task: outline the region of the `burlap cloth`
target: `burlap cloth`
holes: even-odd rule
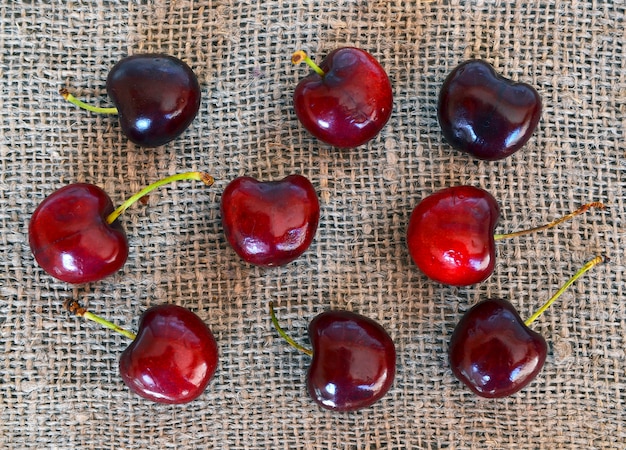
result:
[[[4,1],[0,5],[1,91],[0,222],[0,326],[0,447],[10,449],[441,449],[626,449],[626,308],[624,304],[625,117],[626,109],[625,1],[297,1]],[[116,204],[149,183],[170,174],[191,169],[209,170],[218,180],[212,188],[184,181],[150,196],[148,204],[134,206],[122,218],[130,240],[130,258],[121,272],[100,282],[74,287],[53,279],[36,265],[28,247],[27,226],[35,206],[52,191],[71,182],[87,181],[105,188]],[[421,198],[440,188],[464,183],[485,187],[498,199],[502,210],[499,233],[540,224],[590,201],[604,201],[610,209],[590,212],[550,232],[499,242],[497,270],[484,284],[466,288],[450,288],[427,280],[410,260],[404,239],[409,213]],[[221,353],[219,368],[207,391],[196,401],[179,407],[150,403],[130,393],[119,377],[117,362],[128,340],[66,313],[61,304],[71,298],[133,330],[146,307],[169,301],[195,310],[214,330]],[[546,365],[533,383],[510,399],[478,399],[453,377],[445,356],[451,331],[464,311],[489,295],[508,298],[526,318],[586,261],[601,252],[612,259],[580,280],[533,326],[550,343]],[[274,300],[283,325],[295,339],[307,345],[306,324],[318,313],[333,307],[350,309],[379,320],[394,338],[398,351],[396,383],[382,401],[362,411],[339,414],[321,410],[307,396],[304,383],[310,359],[287,345],[272,328],[267,311],[267,301]],[[362,148],[341,151],[315,141],[299,124],[290,105],[294,86],[310,70],[289,63],[292,51],[302,48],[318,61],[332,49],[351,44],[372,52],[387,70],[395,93],[393,117],[377,138]],[[455,65],[471,57],[485,58],[507,77],[535,85],[545,103],[540,125],[524,150],[501,162],[479,162],[445,144],[436,119],[436,100],[442,80]],[[150,51],[162,51],[185,59],[198,75],[203,95],[200,113],[183,137],[153,151],[135,147],[122,135],[116,118],[87,113],[63,101],[58,92],[62,86],[95,103],[109,105],[104,84],[109,68],[124,55]],[[321,222],[313,244],[306,254],[286,267],[263,269],[243,263],[226,243],[220,224],[219,199],[227,181],[244,174],[268,180],[299,172],[310,178],[321,197]]]

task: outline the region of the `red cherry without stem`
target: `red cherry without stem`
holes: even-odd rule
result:
[[[117,219],[128,207],[153,190],[169,182],[187,179],[199,180],[210,186],[214,181],[210,175],[199,172],[188,172],[170,176],[150,185],[131,197],[114,210],[110,197],[100,188],[91,184],[79,183],[68,185],[52,193],[36,208],[29,223],[29,244],[34,257],[42,269],[59,280],[74,284],[91,282],[99,280],[118,271],[124,264],[128,255],[128,243],[125,232]]]
[[[120,375],[125,383],[132,391],[145,398],[160,403],[177,404],[190,402],[202,394],[216,371],[219,357],[217,344],[212,333],[205,323],[193,312],[177,305],[165,304],[152,307],[145,311],[140,320],[138,332],[136,335],[80,307],[77,302],[71,301],[66,304],[67,309],[77,315],[89,319],[134,340],[122,353],[119,364]]]
[[[525,83],[516,83],[496,73],[491,65],[481,60],[470,60],[461,64],[450,73],[441,87],[438,103],[438,119],[445,139],[455,148],[485,160],[499,160],[511,155],[525,145],[534,131],[539,121],[542,107],[540,96],[533,87]]]
[[[407,245],[413,261],[426,276],[441,283],[454,286],[466,286],[482,282],[492,274],[495,266],[495,241],[537,232],[550,228],[583,213],[591,208],[604,208],[603,203],[595,202],[585,204],[576,210],[547,224],[537,227],[504,234],[493,234],[499,218],[500,208],[491,194],[480,188],[462,185],[443,189],[424,198],[412,211],[407,228]]]
[[[528,385],[536,376],[544,365],[547,353],[547,345],[543,336],[528,327],[538,317],[577,279],[590,269],[601,262],[606,261],[605,257],[599,256],[587,263],[572,277],[532,316],[524,322],[510,302],[500,299],[490,299],[482,301],[467,311],[456,326],[451,338],[448,351],[451,368],[455,376],[479,396],[490,398],[498,398],[511,395]]]
[[[351,47],[344,47],[333,51],[317,66],[301,51],[294,53],[292,60],[295,64],[303,61],[313,68],[314,72],[299,82],[293,96],[295,113],[304,127],[317,138],[331,145],[342,148],[353,148],[364,144],[377,135],[390,118],[393,104],[393,94],[389,79],[385,71],[375,58],[363,50]]]
[[[190,67],[178,58],[163,54],[142,54],[125,57],[111,69],[107,78],[107,91],[116,108],[99,108],[88,105],[76,99],[64,88],[60,93],[69,101],[80,107],[94,112],[118,114],[122,130],[129,139],[138,145],[146,147],[155,147],[166,144],[184,132],[198,113],[201,99],[200,86],[196,76]]]
[[[395,377],[396,363],[396,355],[394,343],[388,333],[376,321],[350,311],[336,310],[324,312],[315,317],[309,324],[309,336],[314,350],[306,349],[293,341],[279,326],[270,302],[270,312],[274,326],[282,337],[289,343],[313,358],[307,374],[307,389],[312,399],[320,406],[326,409],[338,411],[355,411],[372,405],[385,395],[390,388]]]
[[[318,226],[320,211],[319,201],[314,188],[310,181],[302,175],[289,175],[281,180],[262,182],[250,177],[239,177],[230,182],[223,192],[220,207],[224,232],[229,243],[241,258],[250,263],[263,266],[274,266],[287,264],[297,258],[310,246]]]

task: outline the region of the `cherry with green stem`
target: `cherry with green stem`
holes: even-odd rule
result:
[[[313,401],[323,408],[336,411],[352,411],[368,407],[383,397],[390,388],[395,377],[396,355],[394,343],[388,333],[375,321],[353,312],[342,310],[330,310],[317,315],[309,324],[308,330],[313,349],[309,349],[297,343],[280,327],[274,311],[273,302],[269,302],[269,312],[274,327],[282,338],[296,349],[312,358],[307,377],[307,390]]]
[[[200,396],[205,390],[216,370],[219,358],[217,345],[214,336],[206,324],[193,312],[185,308],[171,304],[162,304],[148,308],[142,315],[139,322],[137,335],[104,318],[86,310],[73,300],[65,302],[65,308],[71,313],[97,323],[132,340],[131,344],[123,351],[119,363],[119,372],[125,384],[134,392],[142,397],[159,403],[178,404],[190,402]]]
[[[59,280],[75,284],[97,281],[119,270],[124,264],[128,256],[129,247],[126,234],[118,218],[128,208],[154,190],[166,184],[183,180],[194,180],[201,181],[210,187],[214,181],[212,176],[203,172],[193,171],[173,175],[151,184],[126,200],[118,208],[114,209],[111,199],[105,191],[95,185],[87,183],[76,183],[68,185],[52,193],[35,209],[29,224],[29,243],[33,256],[42,269]]]
[[[573,283],[595,266],[609,259],[603,256],[597,256],[584,265],[533,314],[527,319],[523,321],[513,305],[506,300],[498,298],[484,300],[469,309],[463,316],[452,333],[448,353],[451,369],[455,376],[479,396],[490,398],[499,398],[511,395],[527,386],[538,374],[545,363],[548,347],[543,336],[529,328]]]

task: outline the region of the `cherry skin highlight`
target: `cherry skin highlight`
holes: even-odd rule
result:
[[[243,260],[252,264],[263,266],[277,266],[286,264],[294,260],[307,250],[313,239],[319,222],[320,208],[318,197],[311,182],[302,175],[289,175],[281,180],[275,181],[259,181],[251,177],[239,177],[230,182],[223,192],[220,207],[224,232],[230,245]]]
[[[118,219],[109,225],[105,219],[114,209],[110,197],[99,187],[84,183],[78,183],[63,187],[46,198],[36,209],[31,218],[29,225],[29,244],[36,261],[47,273],[60,280],[70,283],[85,283],[99,280],[119,270],[124,264],[128,255],[128,244],[126,235]]]
[[[110,71],[107,80],[107,91],[118,110],[120,125],[125,135],[136,144],[145,147],[154,147],[166,144],[183,133],[194,119],[199,109],[201,97],[199,84],[196,76],[189,66],[179,59],[165,54],[141,54],[126,57],[118,62]]]
[[[294,109],[299,120],[310,133],[321,141],[340,148],[353,148],[364,144],[376,136],[388,121],[391,115],[393,103],[393,94],[389,79],[385,71],[375,58],[363,50],[351,47],[344,47],[332,51],[317,68],[324,74],[314,72],[299,82],[293,95]]]
[[[313,357],[307,376],[307,389],[312,399],[323,408],[338,411],[354,411],[372,405],[385,395],[390,388],[395,377],[396,359],[395,347],[392,340],[385,330],[376,321],[352,312],[335,310],[323,313],[315,317],[309,324],[309,337],[313,347]]]
[[[497,398],[511,395],[528,385],[536,376],[543,366],[547,353],[547,345],[545,339],[538,333],[527,327],[511,303],[501,299],[488,299],[479,303],[466,312],[452,334],[449,347],[449,360],[453,373],[477,395],[489,398]]]
[[[137,336],[121,355],[119,366],[120,373],[125,383],[132,391],[145,398],[160,403],[178,404],[190,402],[202,394],[216,371],[218,360],[218,348],[213,335],[205,323],[195,314],[189,310],[175,305],[167,304],[152,307],[145,311],[140,320]]]
[[[542,108],[540,96],[533,87],[525,83],[516,83],[496,73],[491,65],[481,60],[469,60],[459,65],[448,75],[441,88],[438,101],[438,119],[445,139],[453,147],[483,160],[497,160],[505,158],[522,148],[531,137],[539,121]]]
[[[410,217],[407,232],[407,243],[410,255],[417,266],[429,278],[444,284],[456,286],[465,286],[482,282],[490,276],[495,266],[495,250],[494,231],[499,218],[500,210],[496,200],[485,190],[471,186],[456,186],[441,190],[423,199],[414,209]]]

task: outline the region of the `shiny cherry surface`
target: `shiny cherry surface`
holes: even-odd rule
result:
[[[169,304],[154,306],[145,311],[140,320],[137,336],[122,354],[119,364],[120,373],[127,386],[134,392],[143,397],[156,402],[174,404],[190,402],[202,394],[216,371],[218,360],[218,348],[213,335],[205,323],[192,311],[176,305]]]
[[[465,286],[482,282],[490,276],[495,266],[495,251],[494,230],[499,218],[499,207],[495,199],[485,190],[471,186],[455,186],[438,191],[423,199],[414,209],[410,217],[407,232],[407,243],[410,255],[421,271],[431,279],[447,285]]]
[[[318,315],[309,323],[309,335],[313,348],[313,358],[308,372],[307,385],[310,396],[323,408],[340,411],[354,411],[371,405],[384,396],[391,386],[395,377],[396,363],[395,347],[391,338],[381,325],[371,319],[349,311],[332,310]]]
[[[499,160],[512,154],[526,144],[539,122],[542,107],[540,96],[533,87],[525,83],[516,83],[496,73],[491,65],[481,60],[469,60],[456,67],[448,76],[441,87],[438,103],[438,119],[446,141],[455,148],[485,160]]]
[[[324,77],[314,72],[302,80],[297,86],[293,98],[295,112],[302,125],[313,135],[322,141],[340,148],[352,148],[364,144],[376,136],[388,121],[392,112],[393,100],[392,88],[386,72],[374,57],[363,50],[350,47],[335,49],[318,66],[325,72]]]
[[[162,54],[141,54],[127,57],[119,61],[110,71],[107,80],[107,91],[118,110],[120,123],[122,130],[130,140],[141,146],[152,147],[163,145],[180,135],[190,124],[197,114],[201,100],[200,87],[196,76],[189,66],[177,58]]]
[[[489,299],[477,304],[465,313],[453,332],[449,347],[449,359],[453,374],[479,396],[493,398],[509,396],[522,389],[535,378],[545,362],[547,351],[547,344],[542,336],[527,327],[511,303],[500,299]]]
[[[85,283],[99,280],[119,270],[124,264],[128,255],[128,244],[125,232],[117,220],[110,225],[106,223],[106,217],[114,210],[110,197],[99,187],[83,182],[66,186],[56,191],[46,198],[35,210],[30,220],[28,234],[30,247],[35,259],[42,269],[55,278],[70,283]]]
[[[319,201],[314,188],[310,181],[302,175],[289,175],[281,180],[273,181],[259,181],[251,177],[240,177],[231,181],[223,192],[220,207],[224,232],[229,243],[241,258],[250,263],[263,266],[274,266],[288,264],[307,250],[313,239],[318,226],[320,211]]]

